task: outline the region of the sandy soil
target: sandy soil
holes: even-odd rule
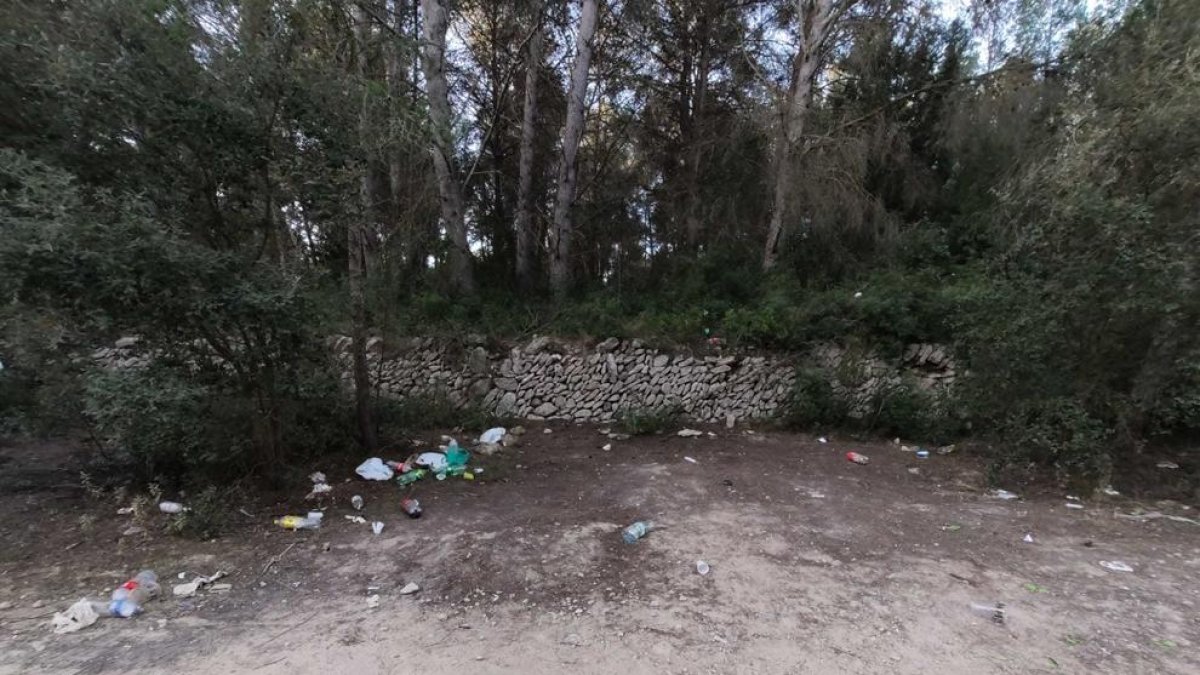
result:
[[[303,508],[302,488],[291,501],[241,505],[247,514],[216,542],[190,542],[159,532],[164,516],[153,515],[146,533],[123,536],[130,518],[82,493],[69,456],[42,445],[0,450],[0,634],[0,672],[377,673],[1200,673],[1200,525],[1164,518],[1136,521],[1114,516],[1140,506],[1126,499],[1084,500],[1084,510],[1067,510],[1063,496],[1051,493],[1005,502],[988,496],[974,462],[956,455],[920,460],[892,445],[717,429],[715,438],[652,437],[610,442],[591,428],[530,429],[523,446],[484,461],[483,480],[420,483],[415,491],[427,511],[420,521],[402,517],[395,484],[351,481],[353,466],[321,466],[336,484],[322,530],[290,534],[271,527],[270,516]],[[169,585],[178,573],[230,572],[231,592],[155,600],[134,620],[104,619],[82,632],[59,636],[47,630],[49,615],[84,595],[101,596],[142,566],[155,568]],[[365,516],[388,524],[381,535],[343,519],[354,493],[366,497]],[[618,528],[639,518],[662,526],[634,545],[622,543]],[[971,613],[970,603],[1005,602],[1008,620],[1002,626]],[[1140,507],[1196,519],[1196,509],[1170,503]],[[872,456],[865,467],[844,460],[849,448]],[[1116,559],[1133,566],[1134,572],[1111,572],[1099,564]],[[698,558],[712,565],[707,577],[694,571]],[[415,595],[398,595],[408,581],[422,587]],[[368,608],[369,594],[379,594],[379,607]]]

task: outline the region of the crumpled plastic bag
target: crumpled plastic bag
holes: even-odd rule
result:
[[[436,452],[425,452],[416,457],[415,464],[426,467],[435,473],[443,471],[450,465],[445,454]]]
[[[506,433],[506,429],[502,427],[497,427],[486,430],[479,438],[479,443],[486,444],[500,444]]]
[[[99,615],[95,610],[91,601],[85,598],[79,600],[64,612],[55,613],[51,620],[52,629],[55,634],[73,633],[91,625],[98,620]]]
[[[372,457],[365,461],[356,468],[356,473],[364,479],[377,481],[388,480],[392,478],[394,474],[393,470],[378,457]]]

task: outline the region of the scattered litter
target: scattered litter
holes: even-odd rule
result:
[[[140,526],[135,525],[131,525],[122,532],[122,536],[133,536],[145,533],[145,528]]]
[[[410,497],[404,497],[400,503],[402,509],[410,518],[415,519],[420,518],[422,514],[422,510],[419,502],[417,499]]]
[[[808,494],[809,497],[815,499],[823,499],[827,496],[823,492],[817,491],[809,491]]]
[[[1120,496],[1120,493],[1116,490],[1110,485],[1106,486],[1101,490],[1105,495],[1114,497],[1116,496]]]
[[[227,575],[224,571],[218,571],[212,575],[205,577],[196,577],[190,582],[173,586],[173,596],[181,598],[193,597],[199,589],[216,581]]]
[[[371,457],[358,466],[355,471],[361,477],[367,480],[373,480],[377,481],[388,480],[392,478],[394,474],[393,468],[385,463],[380,457]]]
[[[1065,505],[1067,509],[1081,510],[1085,508],[1083,505],[1075,502],[1067,502]]]
[[[698,464],[697,460],[689,456],[684,456],[683,459],[688,462],[694,464]]]
[[[1136,513],[1124,513],[1114,512],[1114,517],[1142,522],[1155,519],[1163,518],[1177,522],[1187,523],[1194,525],[1200,525],[1200,521],[1194,519],[1181,516],[1165,514],[1157,511],[1152,512]]]
[[[1018,494],[1002,489],[994,489],[989,494],[989,496],[995,498],[1003,500],[1015,500],[1019,498]]]
[[[686,438],[697,437],[704,435],[704,432],[698,430],[685,428],[677,432],[677,436]]]
[[[736,424],[736,418],[732,413],[726,414],[725,423],[727,429],[733,429]]]
[[[1124,572],[1134,572],[1134,568],[1128,564],[1122,561],[1100,561],[1099,565],[1111,571]]]
[[[1023,584],[1023,588],[1028,591],[1032,593],[1047,593],[1047,588],[1036,583],[1028,582]]]
[[[385,524],[380,521],[373,521],[371,524],[373,534],[378,535],[383,531]]]
[[[921,470],[917,467],[911,467],[907,469],[908,473],[915,475],[919,475]]]
[[[817,442],[824,444],[828,443],[828,439],[826,437],[822,436],[817,438]]]
[[[626,544],[632,544],[646,535],[651,529],[651,523],[644,521],[636,521],[622,530],[622,537]]]
[[[364,506],[364,501],[362,495],[353,495],[351,499],[351,503],[354,509],[361,511]]]
[[[944,525],[941,528],[942,531],[952,532],[956,532],[962,529],[962,524],[953,523],[952,524]]]
[[[711,438],[716,438],[717,436],[718,435],[714,432],[710,431],[706,434]]]
[[[160,511],[164,513],[173,514],[177,514],[189,510],[188,508],[177,502],[165,501],[161,501],[158,505]]]
[[[464,467],[469,461],[471,456],[470,452],[460,447],[452,438],[445,450],[445,456],[447,464],[451,467]]]
[[[185,578],[187,573],[185,572],[179,572],[177,576],[178,579],[183,579]]]
[[[1035,543],[1034,536],[1030,533],[1026,533],[1023,538],[1023,543],[1031,543],[1029,544]]]
[[[695,566],[697,573],[703,576],[708,575],[711,570],[710,565],[706,562],[702,560],[698,560]]]
[[[79,600],[64,612],[55,613],[51,621],[51,625],[55,634],[62,634],[76,632],[91,625],[97,621],[100,615],[95,607],[99,604],[85,598]]]
[[[554,431],[550,428],[548,427],[543,429],[543,434],[552,434],[553,432]]]
[[[210,592],[215,593],[226,593],[232,590],[232,584],[226,583],[220,583],[211,585]]]
[[[332,487],[328,485],[326,477],[324,473],[319,471],[312,473],[309,477],[313,484],[313,488],[305,499],[313,499],[322,494],[328,493],[332,491]]]
[[[353,523],[360,524],[366,524],[366,520],[363,516],[346,514],[344,517],[347,520]]]
[[[305,516],[300,516],[292,515],[284,516],[273,521],[277,525],[285,529],[290,529],[294,530],[303,529],[319,529],[324,514],[319,511],[311,511]]]
[[[150,570],[143,570],[113,591],[107,610],[107,614],[116,617],[129,618],[143,611],[143,606],[145,602],[158,595],[160,588],[156,574]]]
[[[863,292],[859,291],[855,293],[853,297],[857,299],[862,297],[863,296]]]
[[[1073,501],[1081,501],[1081,500],[1078,496],[1070,495],[1066,495],[1065,499]]]
[[[624,441],[630,439],[630,434],[624,433],[607,433],[607,439],[615,441]]]
[[[480,435],[478,443],[486,444],[497,444],[502,441],[507,431],[504,427],[495,427],[487,430]]]
[[[368,609],[375,609],[379,607],[380,603],[380,596],[376,594],[372,594],[366,598],[366,602]]]
[[[446,455],[439,452],[426,452],[418,455],[415,461],[416,465],[426,467],[436,473],[440,471],[444,471],[449,465]]]
[[[602,448],[603,451],[611,451],[612,447],[612,446],[611,442],[610,444],[605,444]]]
[[[913,447],[905,445],[901,445],[899,449],[903,452],[913,452],[917,449]]]
[[[922,459],[928,459],[930,455],[930,451],[923,449],[918,449],[915,454],[917,458]]]
[[[938,447],[936,450],[938,455],[946,455],[951,454],[956,451],[957,448],[956,445],[951,444]]]
[[[116,513],[119,515],[129,515],[133,513],[134,509],[131,505],[130,507],[123,507],[118,509]]]
[[[846,453],[847,460],[856,464],[865,465],[869,463],[869,457],[856,452],[851,451],[851,452]]]
[[[412,484],[428,475],[428,470],[424,469],[413,469],[402,474],[397,478],[397,482],[402,486]]]
[[[900,445],[900,439],[899,437],[895,437],[894,439],[893,437],[892,444],[895,445]]]
[[[998,602],[990,605],[978,603],[970,603],[971,612],[976,615],[989,620],[997,624],[1003,625],[1006,619],[1005,614],[1005,603]]]
[[[1157,462],[1156,467],[1162,469],[1167,469],[1172,470],[1180,468],[1177,463],[1170,461]]]
[[[413,582],[408,582],[399,592],[400,595],[410,595],[418,592],[420,588],[417,584]]]

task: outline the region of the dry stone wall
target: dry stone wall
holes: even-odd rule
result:
[[[833,386],[851,402],[852,408],[867,408],[876,392],[907,377],[926,389],[948,387],[955,379],[954,361],[943,347],[929,344],[909,345],[899,363],[889,363],[875,356],[852,353],[834,345],[817,346],[802,359],[783,354],[675,353],[644,346],[641,341],[610,338],[591,347],[541,336],[521,345],[490,345],[481,337],[468,337],[465,342],[420,338],[403,339],[386,345],[377,337],[368,342],[369,369],[384,396],[400,399],[416,396],[446,397],[457,406],[478,405],[495,414],[520,418],[608,422],[625,410],[673,408],[692,420],[709,423],[770,417],[789,399],[799,361],[841,377]],[[137,338],[130,337],[95,352],[92,357],[107,368],[143,367],[150,358],[139,347]],[[337,336],[328,341],[336,357],[342,360],[347,383],[350,377],[349,337]]]
[[[497,414],[521,418],[608,422],[624,409],[677,408],[693,420],[709,422],[770,416],[787,397],[795,374],[782,357],[672,354],[643,346],[638,340],[621,341],[611,337],[591,349],[546,338],[536,338],[530,342],[496,354],[479,344],[466,346],[465,353],[426,338],[407,342],[386,357],[375,350],[372,355],[381,390],[392,396],[445,395],[458,404],[474,402]],[[337,345],[343,349],[348,346],[344,340]]]

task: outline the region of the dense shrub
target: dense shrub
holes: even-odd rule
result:
[[[792,390],[778,417],[779,424],[785,428],[800,430],[810,430],[824,428],[835,428],[845,424],[849,418],[850,404],[837,393],[833,385],[832,374],[816,369],[798,369],[796,375]]]
[[[663,433],[677,426],[682,415],[679,407],[665,406],[653,408],[639,407],[620,410],[615,414],[617,428],[626,433],[634,435],[650,435]]]

